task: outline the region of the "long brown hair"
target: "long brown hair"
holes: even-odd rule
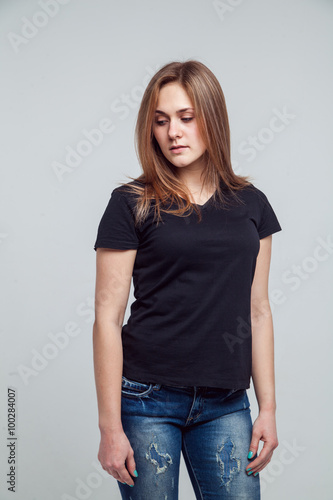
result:
[[[177,175],[177,169],[163,154],[153,134],[153,126],[159,91],[166,83],[177,82],[184,88],[193,104],[196,119],[201,136],[207,148],[204,154],[206,165],[203,171],[203,185],[216,186],[216,190],[213,196],[214,201],[226,202],[226,193],[230,193],[235,196],[237,191],[251,184],[251,178],[247,176],[236,175],[232,170],[230,153],[230,133],[228,115],[224,95],[219,82],[213,73],[201,62],[194,60],[189,60],[184,62],[175,61],[164,65],[151,79],[143,95],[138,113],[135,131],[135,147],[138,158],[143,170],[143,174],[136,178],[129,176],[135,183],[119,183],[133,193],[138,194],[135,207],[136,223],[141,224],[148,214],[151,200],[155,198],[155,213],[160,221],[160,211],[182,216],[189,210],[188,216],[195,209],[201,221],[201,213],[195,204],[191,203],[187,188]],[[179,208],[173,209],[165,207],[167,200],[172,203],[176,201]]]

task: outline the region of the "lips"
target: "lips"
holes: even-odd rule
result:
[[[182,149],[187,147],[188,146],[176,145],[178,146],[173,146],[169,149],[171,150],[178,149]]]

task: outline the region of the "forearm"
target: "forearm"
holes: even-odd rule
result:
[[[252,328],[252,376],[255,392],[259,407],[259,411],[276,411],[275,388],[274,359],[274,336],[272,315],[270,310],[251,318]]]
[[[117,430],[122,430],[121,415],[121,388],[123,364],[123,353],[121,335],[121,328],[115,324],[99,324],[95,321],[93,328],[93,350],[95,379],[98,405],[99,421],[99,426],[101,433],[108,433]]]

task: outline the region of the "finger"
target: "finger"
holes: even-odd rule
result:
[[[272,452],[264,461],[262,458],[258,457],[253,463],[249,464],[246,468],[246,471],[247,473],[250,469],[253,473],[257,472],[263,468],[270,462],[272,456]]]
[[[126,465],[127,469],[132,476],[137,477],[138,477],[138,474],[136,470],[136,464],[135,462],[133,449],[132,448],[128,454],[126,461]]]
[[[258,474],[260,472],[269,464],[270,460],[270,459],[263,464],[259,467],[253,469],[247,474],[248,476],[253,475],[253,476]]]
[[[123,481],[117,471],[118,470],[112,469],[109,467],[103,467],[103,469],[107,471],[111,476],[122,483],[122,484],[126,484],[127,483]]]
[[[113,471],[113,473],[111,475],[117,480],[123,484],[125,484],[127,483],[123,481],[117,471]]]
[[[121,482],[127,482],[125,483],[131,486],[134,486],[134,482],[124,464],[124,467],[117,471],[119,475]]]
[[[254,431],[253,430],[252,435],[251,442],[249,447],[249,451],[248,458],[250,459],[255,456],[258,450],[260,438],[262,436]]]
[[[114,472],[110,467],[102,466],[105,471],[112,476],[114,476]]]
[[[261,464],[266,461],[269,455],[272,455],[274,448],[273,444],[270,443],[266,441],[260,453],[256,458],[251,461],[251,465],[249,465],[245,468],[253,468]]]

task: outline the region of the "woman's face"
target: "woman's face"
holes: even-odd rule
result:
[[[153,126],[153,132],[163,154],[175,167],[190,167],[190,169],[203,169],[204,167],[202,155],[207,150],[199,132],[192,103],[182,86],[177,83],[173,82],[163,86],[159,93],[158,101]],[[170,149],[176,145],[184,146],[178,149]]]

